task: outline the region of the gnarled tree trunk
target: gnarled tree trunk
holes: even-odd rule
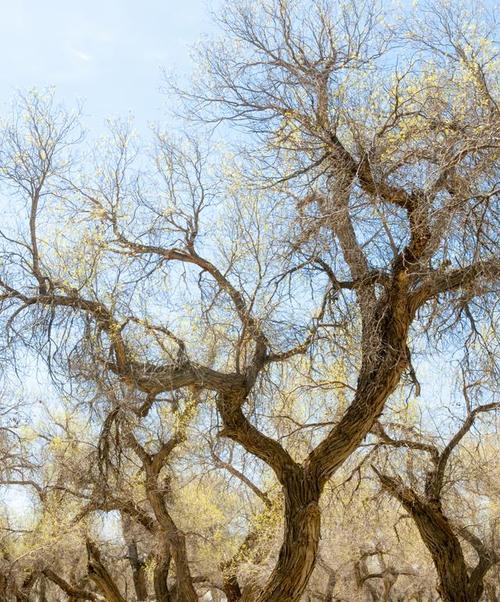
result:
[[[169,550],[171,557],[174,561],[175,565],[176,583],[176,600],[179,602],[198,602],[198,597],[194,588],[187,555],[185,536],[183,532],[177,527],[167,509],[161,492],[150,488],[150,484],[147,484],[147,492],[148,498],[153,508],[156,518],[160,522],[163,533],[163,537]],[[159,570],[158,579],[160,579],[160,574],[165,571],[160,568]],[[158,566],[163,566],[161,561]],[[165,576],[168,571],[167,567]]]
[[[433,507],[429,504],[414,504],[411,508],[407,507],[419,531],[423,541],[431,554],[439,579],[438,591],[444,602],[478,602],[481,597],[483,588],[476,588],[472,592],[467,568],[460,543],[453,531],[448,520],[441,510],[439,506]]]
[[[298,602],[305,590],[315,565],[318,549],[320,534],[319,490],[317,484],[306,478],[304,470],[299,470],[285,476],[284,482],[285,512],[285,520],[283,542],[276,565],[266,586],[257,598],[258,602]]]
[[[185,536],[182,530],[178,528],[169,512],[165,497],[169,488],[159,483],[159,475],[170,454],[180,442],[184,440],[184,434],[178,432],[169,440],[163,443],[159,451],[151,455],[143,448],[130,431],[128,435],[129,443],[141,460],[146,474],[145,483],[146,495],[159,525],[158,531],[160,542],[158,553],[157,573],[155,577],[155,592],[160,592],[160,599],[166,600],[171,597],[177,602],[198,602],[198,597],[193,584],[187,552]],[[172,592],[167,591],[166,579],[170,558],[174,559],[176,582]]]
[[[479,602],[484,589],[482,578],[485,571],[480,573],[480,579],[476,570],[472,571],[470,577],[459,539],[454,532],[448,519],[443,512],[439,502],[423,499],[412,490],[393,478],[377,472],[379,478],[384,488],[400,501],[403,506],[410,515],[418,529],[423,542],[431,554],[438,576],[439,581],[438,592],[444,602]]]

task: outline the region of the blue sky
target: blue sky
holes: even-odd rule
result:
[[[144,131],[150,121],[166,119],[169,99],[160,91],[163,69],[174,72],[181,76],[189,76],[192,66],[190,56],[192,45],[217,32],[210,14],[216,10],[222,0],[79,0],[0,0],[0,116],[10,102],[16,90],[34,87],[56,86],[58,98],[71,107],[78,98],[84,102],[84,122],[94,130],[102,130],[107,117],[125,116],[131,112],[135,117],[136,128]],[[34,393],[39,384],[34,378],[30,386]],[[403,0],[401,5],[410,6],[411,0]],[[448,394],[450,386],[439,389]],[[491,0],[485,3],[491,7]],[[445,381],[447,375],[440,375]]]
[[[216,0],[141,0],[84,0],[0,0],[1,13],[0,26],[0,108],[2,112],[18,88],[56,86],[58,98],[70,106],[77,99],[84,100],[85,124],[99,128],[105,118],[131,113],[136,116],[136,124],[141,130],[149,121],[162,118],[167,101],[160,91],[163,68],[181,75],[190,73],[190,47],[215,29],[209,13],[216,7]]]
[[[220,0],[57,0],[0,0],[0,115],[18,88],[56,86],[58,98],[70,106],[78,99],[84,101],[85,124],[100,130],[106,117],[125,116],[131,112],[136,118],[136,128],[143,130],[149,121],[164,118],[168,99],[159,92],[162,82],[162,68],[182,76],[191,73],[190,47],[216,31],[210,14],[221,4]],[[413,0],[394,0],[401,6],[413,7]],[[484,0],[486,6],[493,9],[495,0]]]

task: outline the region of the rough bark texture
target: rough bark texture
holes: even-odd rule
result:
[[[284,537],[277,563],[265,587],[257,598],[258,602],[298,602],[304,592],[315,565],[320,535],[320,514],[318,505],[321,491],[328,480],[355,450],[370,431],[382,410],[387,399],[397,386],[401,376],[408,364],[406,339],[411,320],[411,313],[408,307],[406,294],[408,282],[403,265],[395,268],[394,280],[391,288],[372,311],[371,320],[376,327],[363,363],[354,400],[339,423],[319,445],[310,453],[303,466],[297,464],[280,444],[264,435],[248,422],[241,409],[245,398],[245,393],[219,395],[218,407],[224,423],[224,428],[221,434],[232,438],[273,468],[282,486],[285,503],[285,520]]]
[[[486,571],[482,572],[481,579],[475,578],[476,570],[469,574],[460,542],[449,521],[443,512],[440,503],[423,499],[412,490],[404,486],[395,479],[378,473],[379,478],[384,488],[398,499],[413,519],[419,531],[422,540],[431,554],[438,576],[439,581],[438,592],[444,602],[479,602],[484,588],[482,580]]]
[[[103,595],[107,602],[126,602],[108,571],[102,561],[100,553],[96,546],[91,542],[87,542],[87,547],[89,555],[88,569],[89,575]]]
[[[78,600],[90,600],[95,602],[99,599],[97,595],[77,585],[75,586],[68,582],[59,575],[50,569],[45,569],[43,572],[45,576],[62,590],[67,595],[67,602],[74,602]]]
[[[228,568],[222,567],[223,581],[222,588],[226,597],[227,602],[237,602],[241,599],[242,593],[236,574],[233,572],[232,567],[226,567]]]
[[[157,602],[171,602],[171,599],[168,588],[168,578],[171,556],[166,542],[163,537],[164,541],[159,543],[158,547],[158,551],[156,555],[156,562],[153,579],[154,585],[155,597]]]
[[[0,601],[3,602],[7,600],[8,593],[9,581],[7,577],[7,575],[2,572],[0,572]]]
[[[175,524],[167,510],[163,496],[157,487],[153,489],[147,485],[147,495],[156,516],[164,533],[164,538],[168,544],[169,550],[175,565],[177,602],[198,602],[198,597],[196,591],[193,585],[189,564],[186,547],[185,535]]]
[[[285,499],[285,521],[283,542],[276,565],[272,573],[267,585],[257,598],[258,602],[294,602],[300,599],[305,590],[315,565],[320,536],[319,490],[316,483],[308,481],[303,471],[295,471],[285,477],[284,495]]]
[[[414,504],[410,512],[424,543],[431,554],[439,579],[439,585],[438,590],[444,602],[478,602],[482,594],[482,588],[471,591],[470,583],[467,568],[460,543],[453,531],[448,520],[439,507],[432,507],[426,504]]]
[[[139,555],[138,544],[133,532],[134,526],[130,517],[125,513],[121,514],[123,536],[127,546],[127,555],[132,572],[135,592],[137,602],[141,602],[147,600],[148,596],[147,581],[145,566]]]
[[[139,558],[137,546],[137,542],[133,541],[128,544],[128,557],[132,570],[134,586],[136,594],[137,601],[140,602],[147,600],[148,596],[146,576],[144,563]]]
[[[46,585],[47,585],[45,576],[43,574],[39,577],[38,584],[38,602],[47,602],[47,589]]]
[[[160,474],[171,453],[179,443],[184,440],[184,433],[178,432],[170,439],[162,444],[158,452],[149,455],[130,431],[127,437],[130,445],[142,462],[145,473],[145,483],[146,495],[159,526],[158,530],[160,542],[159,557],[158,567],[164,566],[168,568],[161,559],[166,556],[168,550],[168,562],[170,562],[170,555],[174,562],[176,579],[175,586],[169,594],[170,598],[178,602],[198,602],[198,597],[193,582],[187,553],[185,536],[182,530],[178,528],[169,512],[165,497],[168,490],[168,486],[160,484]],[[166,577],[164,585],[160,584],[161,572],[159,568],[158,583],[154,585],[160,589],[162,599],[165,599]]]

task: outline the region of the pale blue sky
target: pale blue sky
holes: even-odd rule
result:
[[[106,117],[124,116],[131,112],[136,118],[136,127],[141,131],[150,121],[164,118],[167,98],[159,92],[162,81],[162,69],[173,72],[182,77],[191,73],[190,50],[192,46],[216,30],[210,14],[221,4],[220,0],[0,0],[0,115],[17,89],[56,86],[58,98],[71,106],[78,99],[84,101],[85,125],[100,128]],[[492,9],[498,0],[483,0],[486,6]],[[400,0],[401,6],[412,7],[412,0]]]
[[[160,91],[163,69],[187,75],[190,70],[190,47],[215,29],[210,14],[218,0],[79,0],[0,0],[0,107],[2,111],[17,89],[55,85],[59,99],[70,105],[77,99],[83,99],[87,123],[97,127],[105,117],[133,113],[137,119],[137,126],[142,129],[149,120],[160,119],[167,101]]]

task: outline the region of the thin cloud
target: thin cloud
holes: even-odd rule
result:
[[[79,59],[85,62],[88,62],[92,60],[92,56],[85,52],[80,50],[75,50],[74,48],[73,53],[73,54]]]

